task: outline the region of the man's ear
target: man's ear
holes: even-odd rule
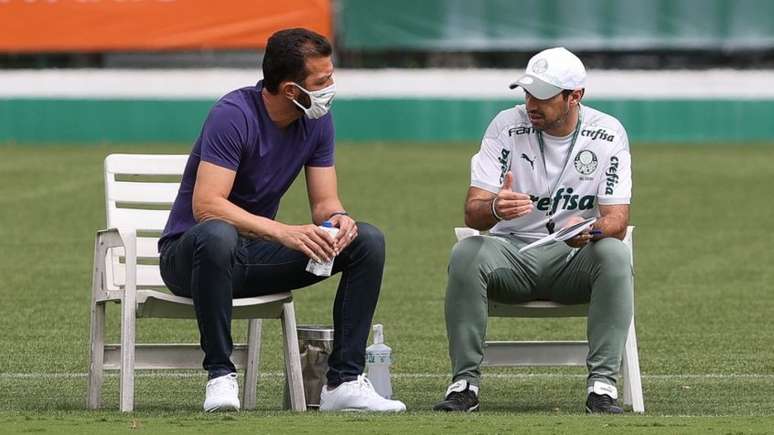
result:
[[[584,88],[582,89],[581,89],[573,91],[572,95],[576,102],[576,104],[580,103],[585,93],[585,88]]]
[[[282,81],[279,86],[279,94],[291,100],[298,98],[298,93],[301,91],[290,81]]]

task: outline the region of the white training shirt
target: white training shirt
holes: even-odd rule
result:
[[[611,116],[586,106],[581,106],[581,127],[573,149],[569,150],[572,136],[561,138],[542,136],[547,150],[544,163],[536,131],[531,125],[524,104],[499,113],[490,124],[482,140],[480,151],[471,158],[471,186],[495,193],[499,193],[506,171],[511,170],[513,174],[513,192],[529,193],[535,207],[528,215],[499,222],[491,229],[490,233],[510,233],[529,241],[545,236],[549,213],[553,211],[553,219],[557,229],[561,228],[571,216],[590,217],[599,216],[598,205],[630,204],[631,195],[631,161],[627,134],[621,123]],[[546,169],[555,175],[546,180]]]
[[[544,151],[547,174],[549,180],[555,180],[559,178],[564,167],[566,157],[570,150],[574,133],[568,135],[563,137],[556,137],[543,133],[543,137],[545,145]]]

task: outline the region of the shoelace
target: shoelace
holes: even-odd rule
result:
[[[375,390],[373,386],[369,380],[363,375],[358,375],[357,380],[357,384],[358,389],[362,392],[370,393],[373,392],[375,393]]]

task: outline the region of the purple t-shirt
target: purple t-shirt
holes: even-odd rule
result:
[[[314,121],[303,116],[282,130],[270,119],[261,96],[262,80],[255,86],[238,89],[223,96],[210,111],[188,160],[178,193],[159,244],[160,247],[165,240],[176,238],[196,224],[192,209],[192,196],[200,160],[236,171],[235,182],[227,199],[250,213],[271,219],[275,218],[281,198],[304,166],[329,167],[334,165],[334,129],[330,113]]]

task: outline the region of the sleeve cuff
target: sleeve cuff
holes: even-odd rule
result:
[[[603,197],[598,197],[598,203],[602,205],[619,205],[630,204],[631,197],[610,197],[607,196]]]
[[[233,171],[237,171],[238,167],[229,162],[216,158],[209,156],[200,156],[200,160],[220,167],[226,169]]]
[[[470,185],[473,187],[476,187],[490,192],[495,194],[499,193],[500,189],[500,186],[494,186],[484,182],[477,180],[472,180]]]

